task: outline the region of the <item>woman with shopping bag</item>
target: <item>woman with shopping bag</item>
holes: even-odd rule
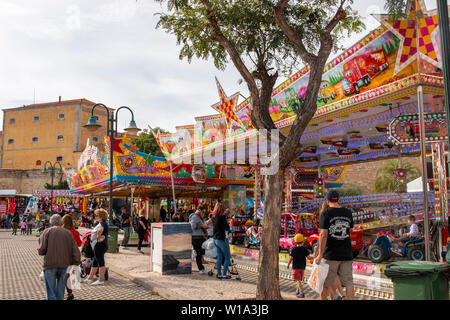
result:
[[[328,207],[319,217],[319,227],[320,231],[319,246],[316,258],[314,259],[313,270],[317,280],[317,288],[320,289],[320,281],[326,268],[324,264],[328,264],[328,271],[323,283],[323,289],[320,294],[322,300],[326,300],[330,290],[333,286],[336,276],[338,275],[342,283],[346,288],[346,300],[354,300],[353,270],[352,266],[353,258],[350,236],[350,229],[353,228],[353,221],[352,214],[349,209],[344,208],[339,205],[339,193],[335,190],[329,190],[326,196],[326,200]]]
[[[78,285],[76,284],[79,276],[80,266],[76,265],[72,265],[68,267],[67,272],[66,288],[68,295],[67,300],[73,300],[74,298],[72,289],[79,289],[79,280]],[[82,244],[79,232],[73,228],[73,217],[69,214],[65,214],[62,219],[62,227],[70,231],[79,248]],[[73,287],[72,283],[73,284],[77,287]],[[72,274],[72,279],[71,277]]]

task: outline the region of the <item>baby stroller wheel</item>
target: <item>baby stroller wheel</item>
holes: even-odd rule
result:
[[[213,276],[213,271],[208,271],[208,276]]]
[[[239,276],[237,277],[236,278],[237,281],[241,281],[241,279]]]

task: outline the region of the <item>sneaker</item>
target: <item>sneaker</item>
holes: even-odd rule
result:
[[[126,247],[121,245],[120,248],[121,249],[125,249]]]
[[[305,295],[303,290],[300,290],[298,296],[300,298],[305,298]]]
[[[144,254],[144,252],[142,250],[138,250],[139,253]]]
[[[343,300],[343,298],[338,294],[336,294],[333,299],[334,300]]]
[[[218,275],[216,275],[216,278],[220,280],[222,280],[222,276]]]
[[[90,284],[94,282],[92,279],[86,279],[82,282],[85,284]]]
[[[203,275],[207,274],[206,270],[204,269],[202,270],[201,271],[200,269],[199,274]]]
[[[68,294],[68,296],[66,300],[74,300],[74,295],[72,294]]]
[[[96,286],[94,285],[104,285],[104,281],[102,281],[102,282],[98,280],[94,282],[90,285]]]
[[[226,276],[222,276],[222,280],[231,280],[231,276],[227,275]]]
[[[299,288],[298,290],[297,288],[295,293],[297,296],[300,292]]]

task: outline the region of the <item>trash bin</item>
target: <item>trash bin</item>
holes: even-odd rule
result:
[[[385,275],[393,280],[394,292],[394,300],[449,300],[449,295],[448,276],[449,266],[445,263],[440,263],[424,261],[399,261],[387,266],[385,270]]]

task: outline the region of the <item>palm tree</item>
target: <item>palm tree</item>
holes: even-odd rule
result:
[[[397,191],[397,178],[394,173],[394,170],[398,168],[398,164],[397,160],[391,160],[387,166],[378,169],[375,182],[375,191],[378,193],[386,193],[393,192]],[[419,168],[413,166],[407,161],[402,160],[402,168],[407,170],[406,171],[407,182],[412,181],[421,176],[421,172]]]

